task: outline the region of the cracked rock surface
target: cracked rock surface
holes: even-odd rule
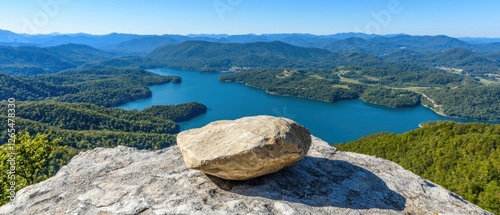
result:
[[[188,169],[184,164],[180,149],[176,146],[157,151],[138,150],[121,146],[109,149],[100,148],[81,153],[75,157],[53,177],[43,182],[22,189],[17,194],[15,203],[5,205],[0,208],[0,214],[176,214],[375,214],[490,214],[477,206],[470,203],[453,193],[404,169],[395,163],[375,157],[339,151],[317,138],[312,137],[312,144],[307,156],[296,164],[272,174],[245,181],[230,181],[206,175],[199,171]]]

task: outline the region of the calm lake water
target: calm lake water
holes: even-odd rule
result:
[[[298,98],[278,96],[266,94],[263,90],[256,89],[235,83],[222,83],[218,81],[219,74],[202,74],[198,72],[176,70],[165,68],[148,70],[161,75],[174,75],[182,77],[182,84],[169,83],[150,87],[152,94],[151,98],[131,102],[118,107],[126,110],[135,109],[141,110],[154,105],[170,105],[196,101],[205,104],[208,108],[207,113],[187,122],[178,123],[182,130],[201,127],[213,121],[227,119],[235,119],[247,116],[262,115],[269,115],[290,118],[308,128],[312,134],[332,144],[352,141],[365,135],[380,132],[402,133],[417,128],[419,123],[431,120],[450,120],[463,122],[468,120],[460,120],[443,117],[424,107],[397,109],[368,104],[358,100],[353,100],[331,103]]]

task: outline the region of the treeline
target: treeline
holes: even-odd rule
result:
[[[151,93],[148,86],[171,82],[176,83],[181,83],[181,78],[176,76],[161,76],[144,70],[136,69],[123,69],[106,68],[102,69],[83,69],[67,70],[52,74],[40,75],[29,77],[17,77],[0,74],[0,100],[6,100],[10,97],[20,101],[27,101],[50,100],[65,102],[69,102],[90,103],[110,107],[116,106],[139,99],[150,97]]]
[[[149,110],[141,111],[133,110],[129,111],[115,108],[107,108],[91,104],[52,102],[19,102],[16,106],[16,131],[28,131],[33,134],[40,133],[46,134],[50,133],[49,138],[62,138],[63,145],[72,147],[80,150],[98,147],[113,147],[117,145],[123,145],[145,149],[160,149],[175,143],[175,139],[172,135],[179,132],[179,127],[173,120],[183,119],[188,120],[206,112],[206,107],[202,104],[194,103],[166,106],[156,106],[157,110],[161,110],[162,114]],[[2,124],[0,128],[0,143],[7,143],[7,124]],[[7,113],[7,107],[6,102],[0,102],[0,111]],[[2,120],[6,120],[6,116],[0,116]]]
[[[59,86],[50,83],[29,79],[28,78],[11,76],[6,74],[0,73],[0,100],[6,100],[10,98],[15,98],[19,100],[29,101],[33,101],[40,100],[51,97],[56,97],[71,93],[75,93],[78,91],[74,87],[64,86],[59,85]]]
[[[379,87],[373,87],[365,90],[361,95],[361,99],[366,102],[369,103],[387,106],[396,108],[405,107],[414,107],[420,105],[421,98],[420,94],[411,91],[390,89]]]
[[[341,100],[358,98],[363,89],[362,85],[351,84],[345,86],[347,87],[335,87],[333,86],[340,83],[338,75],[324,75],[330,79],[328,79],[318,75],[324,73],[333,74],[331,70],[321,70],[317,73],[294,69],[289,70],[277,69],[268,69],[260,70],[256,69],[221,76],[219,79],[224,82],[237,82],[246,84],[246,85],[262,89],[269,93],[273,94],[306,98],[330,102],[335,102]]]
[[[379,87],[374,84],[367,84],[355,79],[344,81],[339,78],[354,77],[345,74],[354,73],[359,74],[354,72],[350,72],[344,73],[346,68],[336,68],[331,70],[312,70],[308,71],[293,69],[289,70],[277,69],[262,70],[254,69],[222,76],[220,77],[220,81],[227,82],[237,82],[265,90],[269,93],[279,95],[300,97],[330,102],[336,102],[341,100],[362,98],[365,102],[392,107],[412,107],[420,104],[420,94],[405,90],[389,89],[385,87]],[[375,74],[371,74],[372,79],[376,79]],[[355,77],[367,77],[360,74]]]
[[[160,116],[156,116],[152,114],[135,111],[128,111],[120,109],[108,108],[91,104],[79,103],[45,102],[21,102],[16,105],[17,112],[16,116],[21,118],[39,122],[62,129],[71,130],[105,130],[131,132],[167,133],[172,134],[179,132],[179,128],[171,119]],[[168,108],[178,111],[190,111],[183,107],[172,106]],[[6,113],[6,105],[3,105],[0,110]],[[175,116],[175,112],[170,114]]]
[[[468,124],[460,124],[447,122],[431,125],[399,135],[386,133],[370,135],[346,144],[335,145],[338,149],[348,151],[377,156],[396,162],[403,167],[448,189],[459,194],[469,201],[496,214],[500,214],[500,125],[494,125],[474,123]]]
[[[440,107],[445,114],[454,117],[479,119],[484,120],[500,120],[500,85],[492,85],[490,86],[467,86],[453,89],[445,88],[428,90],[424,91],[426,95],[432,98]]]
[[[140,112],[143,114],[148,114],[154,117],[159,117],[172,120],[172,121],[177,122],[189,121],[191,119],[199,115],[203,114],[207,112],[207,107],[200,103],[194,102],[172,106],[166,105],[155,105],[145,109]]]
[[[16,131],[28,132],[32,134],[47,134],[50,139],[62,138],[61,146],[67,146],[69,150],[81,151],[102,147],[110,148],[120,145],[138,148],[141,149],[161,149],[175,144],[175,135],[166,133],[140,132],[131,132],[107,130],[71,130],[65,129],[55,126],[51,126],[47,124],[36,121],[20,118],[16,119]],[[2,130],[1,134],[5,136],[1,139],[2,143],[6,143],[6,132]],[[2,116],[1,115],[0,120],[6,120],[6,117]],[[0,128],[4,129],[4,125]]]
[[[382,64],[376,63],[374,64],[366,64],[361,67],[358,66],[346,67],[347,73],[343,74],[343,77],[353,79],[366,84],[395,87],[442,87],[462,85],[464,83],[474,83],[479,84],[476,80],[470,77],[462,75],[449,73],[435,69],[427,69],[422,67],[405,64]]]
[[[115,130],[70,130],[36,121],[17,117],[15,126],[17,131],[26,132],[33,134],[47,134],[50,139],[62,138],[61,146],[67,146],[70,151],[82,151],[102,147],[110,148],[120,145],[138,148],[141,149],[161,149],[175,144],[175,134],[150,132],[144,131],[130,132]],[[0,134],[3,135],[1,140],[3,144],[7,142],[6,127],[2,125]],[[0,120],[6,121],[6,117],[0,115]]]
[[[150,134],[174,134],[179,132],[179,126],[173,121],[188,120],[206,112],[207,107],[199,103],[190,103],[178,105],[164,106],[155,106],[151,109],[147,109],[142,111],[132,110],[131,111],[114,108],[107,108],[91,104],[77,103],[47,102],[19,102],[16,106],[16,118],[20,122],[16,126],[18,130],[27,131],[31,133],[46,133],[45,130],[51,130],[59,132],[66,131],[83,131],[87,135],[97,132],[103,131],[108,132],[124,132]],[[1,127],[6,125],[0,125],[0,142],[7,142],[7,127]],[[83,148],[78,145],[82,140],[74,140],[63,138],[65,144],[73,146],[76,148]],[[140,145],[146,143],[133,141],[125,145],[134,146],[139,146],[139,148],[154,148]],[[0,111],[7,113],[7,106],[5,102],[0,102]],[[78,137],[70,135],[60,135],[58,136]],[[112,146],[111,145],[98,145],[103,147]],[[112,140],[105,140],[112,143],[116,138]],[[93,143],[89,141],[85,145]]]

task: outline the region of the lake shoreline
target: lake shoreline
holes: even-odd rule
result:
[[[162,75],[173,75],[182,77],[182,84],[165,84],[150,87],[153,97],[128,103],[116,108],[140,110],[155,105],[175,105],[194,101],[204,104],[208,107],[208,112],[189,121],[179,123],[181,130],[187,130],[204,126],[211,122],[221,120],[231,120],[243,117],[261,115],[266,115],[289,118],[308,128],[312,134],[319,137],[332,144],[338,144],[352,141],[367,135],[381,132],[402,133],[418,128],[419,123],[434,120],[448,120],[460,122],[466,122],[470,120],[461,120],[444,117],[437,114],[428,108],[418,106],[409,108],[392,108],[363,102],[361,99],[341,100],[334,103],[291,96],[272,95],[261,89],[239,83],[219,81],[220,73],[207,74],[194,71],[187,71],[165,68],[149,69],[149,71]]]
[[[447,118],[451,118],[459,120],[468,120],[480,122],[485,123],[500,123],[500,120],[483,120],[479,119],[469,118],[450,116],[446,114],[440,110],[436,110],[435,108],[425,105],[422,103],[419,105],[412,107],[394,107],[381,104],[378,104],[367,102],[360,98],[354,99],[343,99],[333,102],[308,98],[304,97],[298,96],[285,95],[273,92],[268,91],[260,88],[249,85],[243,82],[224,81],[220,81],[220,82],[225,83],[235,83],[244,85],[244,86],[252,88],[261,90],[270,95],[288,97],[299,98],[323,102],[333,104],[338,103],[336,102],[355,100],[360,100],[367,104],[372,105],[380,106],[386,108],[399,109],[412,108],[416,107],[421,106],[433,111],[435,113],[439,115]]]

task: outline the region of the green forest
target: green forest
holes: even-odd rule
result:
[[[495,125],[475,123],[463,124],[447,122],[427,125],[422,128],[402,134],[381,133],[367,136],[355,141],[334,146],[341,150],[377,156],[398,163],[403,167],[452,191],[462,196],[467,200],[497,214],[500,214],[500,125]]]
[[[64,102],[90,103],[100,105],[107,107],[114,107],[134,100],[151,97],[151,92],[148,86],[172,82],[173,83],[180,83],[182,78],[174,76],[161,76],[144,70],[136,69],[126,69],[106,68],[104,69],[81,69],[67,70],[56,73],[39,75],[28,77],[11,76],[0,73],[0,101],[13,97],[20,101],[29,101],[50,100]]]
[[[9,142],[13,145],[0,145],[0,170],[4,173],[0,175],[0,188],[0,206],[6,203],[11,199],[12,191],[16,191],[32,184],[40,182],[53,175],[56,169],[53,165],[61,160],[68,160],[77,153],[75,151],[65,152],[65,147],[58,146],[60,139],[49,140],[46,135],[38,134],[32,137],[29,133],[23,132],[16,136],[15,141]],[[17,154],[9,154],[13,150]]]
[[[440,109],[449,116],[463,118],[471,118],[483,120],[499,120],[500,116],[500,85],[494,85],[490,86],[476,86],[457,88],[449,89],[451,88],[441,88],[424,90],[425,94],[432,98],[435,102],[441,105],[439,108]]]
[[[203,104],[197,103],[188,103],[179,105],[163,106],[157,106],[153,109],[146,109],[142,111],[132,110],[125,110],[114,108],[108,108],[92,104],[82,103],[69,103],[46,101],[41,102],[19,102],[16,106],[17,113],[15,126],[33,134],[40,133],[54,133],[48,136],[53,139],[63,137],[64,145],[73,147],[79,149],[83,149],[99,147],[112,147],[118,145],[123,145],[132,146],[143,149],[163,148],[173,143],[168,135],[173,135],[179,132],[179,127],[174,121],[179,121],[188,120],[206,112],[207,108]],[[0,125],[0,142],[5,143],[8,137],[7,132],[7,124]],[[144,134],[150,135],[151,140],[145,141],[127,140],[128,136],[140,137]],[[0,102],[0,111],[7,112],[7,107],[6,102]],[[110,137],[116,136],[110,139],[102,138],[106,136]],[[159,141],[155,142],[153,138],[154,135]],[[131,135],[119,136],[124,133],[127,133]],[[3,120],[7,116],[1,116]],[[99,140],[94,142],[90,139]]]
[[[340,83],[339,78],[330,72],[322,71],[323,73],[327,73],[324,77],[312,72],[307,72],[303,70],[291,69],[293,70],[271,69],[266,70],[251,70],[222,76],[218,79],[223,82],[234,82],[243,83],[249,86],[262,89],[269,93],[286,96],[292,96],[319,100],[329,102],[334,102],[345,99],[353,99],[358,98],[363,87],[358,84],[353,84],[339,85]]]
[[[421,95],[415,92],[407,90],[399,90],[389,89],[381,87],[372,87],[367,89],[361,94],[360,98],[365,102],[375,104],[387,106],[396,108],[407,107],[414,107],[420,104]]]
[[[172,106],[170,105],[155,105],[145,109],[141,111],[141,113],[172,120],[172,121],[177,122],[189,121],[191,119],[199,115],[203,114],[207,112],[207,107],[200,103],[194,102],[186,103]]]
[[[292,96],[331,102],[336,102],[342,100],[359,98],[368,103],[397,108],[418,106],[423,103],[436,111],[454,117],[467,118],[481,120],[500,120],[500,85],[493,84],[485,85],[481,81],[468,76],[461,75],[434,69],[430,70],[412,66],[408,67],[404,64],[382,65],[378,64],[374,65],[369,64],[365,67],[338,67],[331,69],[248,69],[238,72],[222,76],[218,79],[223,82],[236,82],[264,90],[268,93],[286,96]],[[433,103],[427,99],[432,99]]]

